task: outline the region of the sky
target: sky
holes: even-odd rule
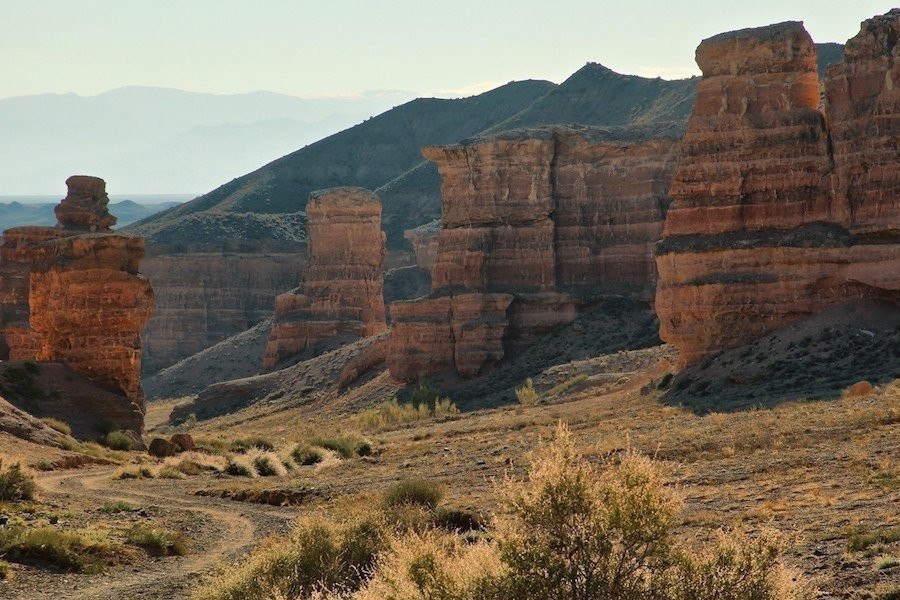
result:
[[[559,82],[588,62],[599,62],[619,72],[672,79],[699,74],[692,56],[700,40],[720,32],[788,20],[802,20],[816,42],[844,41],[858,32],[860,20],[891,10],[892,2],[869,0],[668,0],[147,0],[0,0],[2,70],[0,98],[52,92],[93,95],[126,85],[165,87],[219,94],[265,90],[304,97],[350,96],[373,90],[405,90],[420,95],[471,95],[513,80],[544,79]]]

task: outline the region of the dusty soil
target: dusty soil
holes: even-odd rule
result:
[[[112,478],[118,466],[53,472],[39,476],[43,510],[62,513],[61,525],[75,527],[110,528],[141,520],[182,532],[187,537],[189,552],[186,556],[150,557],[136,551],[138,558],[109,568],[100,575],[56,573],[38,565],[17,565],[12,581],[0,582],[0,594],[5,598],[28,600],[43,598],[102,599],[134,598],[165,599],[186,597],[202,577],[230,564],[240,562],[260,539],[269,534],[288,532],[297,513],[295,508],[239,503],[219,498],[197,496],[193,492],[202,476],[191,480],[116,480]],[[106,502],[125,501],[146,514],[105,515],[98,511]]]

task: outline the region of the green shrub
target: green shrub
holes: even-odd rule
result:
[[[226,474],[241,477],[252,477],[256,474],[251,466],[245,462],[232,457],[228,459],[228,462],[224,470]]]
[[[2,459],[0,459],[0,501],[14,501],[33,500],[36,492],[36,485],[33,477],[24,471],[18,462],[4,469]]]
[[[306,445],[297,445],[291,453],[291,455],[295,462],[299,465],[307,466],[319,463],[324,459],[324,455],[320,449]]]
[[[443,497],[443,491],[440,485],[423,478],[414,478],[397,482],[390,487],[385,494],[383,504],[387,507],[406,505],[418,505],[433,510],[437,507]]]
[[[281,476],[285,474],[285,470],[279,458],[275,455],[271,453],[258,454],[253,459],[252,464],[258,475],[263,476]]]
[[[187,554],[187,547],[182,535],[178,533],[156,528],[143,524],[137,524],[128,530],[126,537],[127,543],[141,547],[157,555],[170,555],[183,556]]]
[[[0,560],[0,581],[5,580],[11,579],[13,575],[12,565],[4,560]]]
[[[370,443],[364,439],[356,436],[339,436],[335,437],[317,437],[310,440],[310,445],[320,447],[334,452],[345,459],[371,454],[372,449]]]
[[[135,510],[133,506],[126,502],[122,501],[118,501],[116,502],[107,502],[99,509],[101,513],[111,514],[127,512],[131,512]]]
[[[132,449],[133,443],[132,437],[120,430],[115,430],[103,435],[100,439],[100,443],[110,449],[122,451],[128,451]]]
[[[232,441],[229,447],[229,450],[234,453],[245,453],[255,448],[265,451],[274,451],[276,446],[264,438],[258,437],[253,438],[237,439]]]
[[[204,470],[204,467],[198,463],[187,459],[183,459],[177,464],[176,469],[185,475],[194,476],[201,474]]]
[[[45,417],[41,419],[44,424],[58,432],[67,435],[71,435],[72,431],[70,425],[58,419],[50,417]]]
[[[111,558],[117,549],[101,534],[94,531],[92,536],[77,532],[60,531],[49,527],[27,527],[20,524],[0,529],[0,554],[11,560],[41,560],[64,569],[85,573],[96,573],[102,569],[104,559]]]
[[[535,405],[539,402],[540,398],[534,387],[532,379],[528,378],[521,387],[516,389],[516,396],[519,403],[524,406],[531,406]]]
[[[852,536],[848,542],[848,549],[852,551],[861,551],[877,544],[888,544],[896,541],[900,541],[900,527],[896,527],[876,532],[860,533]]]
[[[42,458],[35,463],[34,467],[41,471],[54,471],[55,467],[54,463],[48,459]]]
[[[167,466],[160,470],[157,476],[164,479],[184,479],[185,475],[175,467]]]
[[[119,471],[114,477],[114,479],[124,480],[129,479],[151,479],[155,477],[155,475],[149,467],[145,466],[139,466],[141,467],[125,468]]]

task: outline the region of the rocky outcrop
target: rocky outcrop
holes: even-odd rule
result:
[[[140,331],[151,315],[153,295],[150,283],[137,272],[144,253],[142,238],[111,233],[109,227],[116,222],[105,207],[108,201],[103,180],[94,177],[76,176],[67,180],[69,193],[57,208],[58,224],[56,228],[18,228],[4,232],[4,244],[0,259],[0,306],[3,310],[2,335],[7,357],[16,360],[61,361],[125,398],[127,416],[116,425],[139,431],[142,425],[143,397],[140,384],[141,356]]]
[[[885,15],[872,18],[863,23],[859,34],[846,43],[843,63],[830,67],[825,79],[826,110],[834,149],[833,155],[839,196],[845,197],[850,211],[850,229],[857,238],[869,241],[889,241],[896,243],[900,235],[900,169],[898,165],[898,132],[900,128],[900,43],[900,9],[895,8]]]
[[[275,253],[246,254],[242,253],[206,253],[198,254],[150,256],[142,262],[142,271],[153,284],[155,299],[154,313],[142,334],[144,350],[143,364],[145,373],[156,373],[261,323],[272,316],[276,294],[294,288],[305,262],[303,255]],[[261,351],[256,357],[255,368],[257,373],[263,357]]]
[[[404,232],[405,239],[409,241],[412,246],[415,257],[416,263],[419,269],[431,276],[436,261],[438,249],[438,236],[440,229],[440,221],[436,220],[426,224]]]
[[[66,181],[68,194],[55,209],[58,222],[57,227],[68,231],[81,232],[109,232],[117,221],[116,217],[110,214],[108,208],[109,199],[106,193],[104,180],[96,177],[78,175],[69,177]]]
[[[681,147],[683,157],[669,190],[674,201],[666,218],[663,241],[657,246],[658,285],[656,299],[662,338],[679,348],[681,365],[694,364],[709,356],[763,336],[780,327],[848,299],[871,296],[896,297],[900,269],[897,239],[890,232],[890,211],[896,211],[897,162],[896,136],[879,140],[876,127],[861,123],[887,123],[896,107],[889,109],[866,96],[851,108],[844,107],[841,78],[861,71],[858,44],[851,40],[847,62],[829,70],[829,109],[844,117],[857,112],[857,127],[842,126],[832,154],[828,126],[819,104],[815,49],[801,23],[788,23],[722,34],[703,41],[697,51],[697,62],[703,72],[695,108]],[[872,151],[873,177],[851,175]],[[896,16],[864,24],[862,37],[897,20]],[[884,35],[878,51],[894,56],[897,36]],[[888,69],[869,79],[889,82]],[[867,244],[874,235],[881,243]],[[857,198],[853,209],[847,198]],[[887,110],[887,120],[878,116]]]
[[[138,274],[138,264],[143,255],[144,245],[141,238],[111,234],[89,234],[62,238],[49,243],[45,255],[33,264],[30,290],[31,326],[41,338],[40,350],[35,358],[42,361],[62,360],[78,371],[125,394],[130,401],[141,406],[143,401],[140,383],[141,351],[140,331],[149,319],[152,311],[153,293],[149,280]]]
[[[264,359],[264,368],[270,370],[282,362],[331,338],[342,337],[357,338],[370,336],[386,330],[385,313],[382,289],[382,267],[385,257],[385,236],[381,229],[381,202],[375,194],[361,188],[345,187],[311,193],[307,206],[308,260],[303,283],[299,289],[277,296],[275,304],[275,321],[270,334]]]
[[[577,307],[604,295],[624,293],[649,298],[656,276],[651,254],[652,243],[659,237],[668,203],[667,186],[678,156],[676,131],[664,127],[628,128],[554,127],[516,131],[451,146],[425,148],[423,155],[437,163],[442,180],[442,215],[432,276],[432,293],[428,298],[391,304],[392,333],[389,363],[392,375],[404,381],[448,369],[468,378],[482,372],[486,366],[502,359],[510,343],[530,340],[577,317]]]

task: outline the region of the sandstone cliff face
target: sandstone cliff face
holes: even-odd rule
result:
[[[153,293],[149,281],[138,274],[137,267],[145,248],[141,238],[111,234],[90,234],[63,238],[49,243],[46,254],[33,264],[31,276],[31,326],[41,337],[41,347],[36,359],[42,361],[62,360],[78,371],[125,394],[132,402],[142,406],[143,398],[140,386],[141,358],[140,332],[152,313]]]
[[[844,62],[830,68],[825,79],[826,108],[834,149],[834,160],[838,182],[838,194],[846,197],[851,215],[851,231],[859,238],[896,241],[900,235],[900,175],[898,171],[898,132],[900,128],[900,43],[900,9],[894,9],[885,15],[872,18],[863,23],[859,34],[846,43]]]
[[[250,254],[210,253],[203,254],[150,256],[143,261],[141,270],[153,284],[155,299],[154,313],[142,334],[144,350],[144,372],[156,372],[252,327],[272,316],[276,294],[295,287],[305,261],[301,254]]]
[[[650,246],[659,237],[668,203],[667,186],[678,155],[676,141],[657,130],[556,127],[512,132],[455,146],[426,148],[422,153],[437,164],[442,180],[442,216],[432,277],[431,297],[391,304],[392,330],[389,364],[392,375],[404,381],[448,369],[468,378],[482,372],[486,366],[502,359],[509,344],[532,339],[576,318],[578,305],[604,294],[625,292],[648,297],[656,276]]]
[[[272,369],[281,362],[327,339],[339,336],[366,337],[386,330],[385,312],[382,288],[382,268],[385,258],[385,236],[381,229],[381,202],[374,194],[361,188],[345,187],[311,193],[307,208],[308,259],[304,281],[299,289],[277,296],[275,306],[275,319],[265,353],[264,368]]]
[[[143,414],[143,397],[140,386],[141,354],[140,331],[149,318],[152,308],[153,293],[149,282],[137,273],[144,250],[143,239],[108,233],[115,219],[106,208],[105,182],[98,178],[78,176],[67,179],[69,193],[57,208],[58,224],[56,228],[18,228],[4,232],[4,242],[0,257],[0,305],[4,316],[0,325],[7,357],[15,360],[64,361],[76,371],[125,396],[129,405],[121,414],[129,416],[119,426],[139,430],[142,424],[131,416]]]
[[[695,364],[706,357],[764,335],[785,324],[817,312],[846,299],[867,296],[896,297],[900,268],[897,241],[884,231],[895,209],[899,159],[895,139],[880,138],[862,122],[879,121],[875,113],[885,109],[868,96],[848,109],[840,92],[848,75],[862,71],[853,40],[847,64],[832,67],[826,88],[840,118],[856,114],[856,126],[843,127],[832,155],[825,115],[818,111],[815,47],[800,23],[782,24],[724,34],[703,41],[697,51],[697,60],[704,74],[693,114],[681,146],[683,157],[669,190],[674,201],[665,220],[664,239],[656,249],[659,278],[656,299],[662,338],[679,348],[681,365]],[[872,152],[873,177],[854,177],[867,152]],[[881,244],[868,244],[855,234],[880,232]],[[860,35],[873,36],[871,22]],[[881,43],[879,52],[896,53]],[[887,80],[883,70],[872,79]],[[858,198],[853,209],[847,198]],[[886,22],[896,24],[896,16]]]
[[[438,247],[438,236],[440,229],[440,221],[436,220],[416,228],[404,231],[404,236],[412,245],[417,267],[431,277],[437,257]]]

